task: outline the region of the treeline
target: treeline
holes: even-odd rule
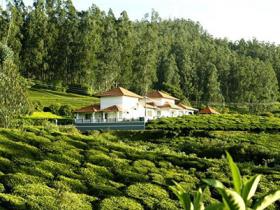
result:
[[[181,98],[186,98],[190,101],[202,102],[206,104],[211,102],[220,103],[269,103],[277,101],[279,93],[280,67],[280,47],[273,44],[260,42],[256,40],[231,42],[225,39],[215,39],[204,30],[198,23],[185,19],[163,20],[154,10],[140,21],[132,21],[124,10],[117,19],[112,10],[106,13],[94,5],[86,11],[78,11],[73,5],[71,0],[35,0],[33,7],[26,7],[22,0],[15,0],[4,10],[0,9],[0,37],[2,41],[6,39],[9,47],[13,49],[16,63],[19,67],[22,74],[27,78],[56,84],[64,87],[70,85],[85,87],[94,92],[101,91],[116,86],[122,86],[142,94],[151,89],[164,89]],[[13,27],[8,27],[11,21]]]

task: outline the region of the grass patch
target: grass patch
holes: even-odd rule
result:
[[[28,91],[29,93],[29,98],[30,98],[32,102],[39,102],[44,106],[48,106],[52,104],[69,105],[73,107],[75,109],[85,106],[95,103],[98,103],[99,99],[90,96],[86,96],[70,93],[64,93],[50,90],[42,89],[35,89],[33,88]]]

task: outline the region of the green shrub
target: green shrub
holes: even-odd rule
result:
[[[134,200],[129,198],[123,197],[108,197],[110,198],[103,199],[101,203],[100,204],[99,209],[102,210],[124,210],[122,209],[131,210],[144,210],[144,208],[138,203]]]
[[[178,209],[178,210],[180,209],[178,203],[170,199],[164,199],[159,202],[157,204],[154,209],[161,210],[174,210]]]
[[[46,107],[43,108],[43,111],[46,112],[50,112],[54,114],[59,115],[59,111],[61,106],[60,104],[51,104],[50,106]]]
[[[126,183],[143,182],[147,182],[149,178],[148,175],[139,174],[139,173],[131,171],[129,171],[124,168],[123,169],[119,169],[115,171],[117,179],[121,181],[122,182]]]
[[[59,193],[56,197],[57,201],[57,207],[58,205],[59,209],[70,210],[92,210],[92,207],[91,202],[95,201],[97,199],[94,197],[83,194],[78,194],[70,192],[61,192],[63,193]]]
[[[0,193],[3,193],[5,190],[5,188],[3,184],[1,182],[0,185]]]
[[[31,184],[36,184],[43,183],[46,181],[42,178],[37,176],[28,175],[23,173],[17,173],[13,174],[9,174],[1,176],[2,182],[4,184],[5,188],[9,190],[13,189],[18,186],[22,185]]]
[[[82,134],[80,132],[75,126],[71,125],[67,125],[65,126],[59,126],[59,131],[63,133],[66,133],[68,135],[78,135]]]
[[[43,107],[43,103],[42,105],[41,101],[32,101],[32,104],[34,111],[42,111]]]
[[[0,193],[0,202],[1,206],[5,208],[6,209],[10,209],[25,210],[26,208],[26,201],[22,197],[9,194]]]
[[[0,157],[0,170],[5,173],[9,173],[14,171],[16,167],[13,163],[13,162],[6,158],[2,157]]]
[[[60,163],[54,161],[48,160],[43,160],[45,161],[41,161],[40,164],[37,165],[38,168],[48,171],[54,175],[54,176],[61,175],[72,177],[74,178],[78,176],[79,175],[75,174],[74,169],[73,167],[66,164]]]
[[[109,169],[103,166],[100,166],[87,163],[85,166],[86,166],[86,168],[82,168],[80,173],[83,175],[84,179],[88,181],[89,183],[96,182],[97,182],[99,178],[99,181],[103,179],[111,179],[113,178],[113,174],[108,170]]]
[[[155,164],[153,162],[146,160],[138,160],[133,163],[134,169],[138,172],[143,174],[147,174],[149,172],[155,171],[156,169]]]
[[[140,200],[147,208],[151,209],[155,209],[156,206],[159,206],[159,203],[166,199],[169,199],[169,196],[167,192],[162,188],[156,185],[147,183],[136,183],[138,184],[130,185],[127,189],[127,195],[131,197]]]
[[[13,193],[20,196],[25,198],[31,195],[38,196],[53,196],[55,193],[56,192],[55,189],[53,189],[44,184],[38,183],[34,183],[36,184],[17,185],[13,190]]]
[[[74,84],[70,84],[72,85],[69,85],[67,90],[66,92],[70,93],[74,93],[84,95],[92,95],[94,91],[92,87],[88,85]]]
[[[69,187],[71,190],[72,191],[80,193],[85,193],[87,191],[87,187],[86,187],[85,183],[84,183],[81,181],[77,179],[72,179],[64,176],[60,176],[59,175],[58,180]]]
[[[52,83],[52,90],[62,92],[66,92],[67,88],[67,86],[65,86],[61,80],[53,80]]]
[[[51,196],[44,195],[42,196],[31,195],[26,198],[26,205],[28,210],[61,210],[57,204],[57,200],[55,197]]]
[[[60,106],[60,107],[58,111],[58,114],[61,116],[72,117],[73,115],[73,108],[69,105],[64,105]]]
[[[100,198],[102,198],[110,196],[122,196],[123,194],[120,190],[115,187],[106,185],[104,184],[100,184],[92,183],[88,185],[88,191],[90,195],[96,196]]]

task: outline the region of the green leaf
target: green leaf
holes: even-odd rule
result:
[[[262,210],[266,208],[272,204],[276,201],[280,199],[280,190],[277,191],[273,193],[271,193],[267,195],[262,198],[255,204],[253,209],[256,210]]]
[[[192,202],[191,201],[189,193],[186,192],[184,188],[180,185],[178,183],[174,182],[176,186],[171,186],[169,187],[177,197],[182,206],[183,206],[184,210],[194,210],[194,207]]]
[[[222,194],[223,200],[223,201],[225,205],[228,210],[246,210],[246,206],[244,200],[242,198],[236,191],[228,189],[224,189]]]
[[[205,208],[203,202],[203,193],[200,187],[199,190],[195,193],[194,197],[193,206],[194,204],[194,209],[197,210],[204,210]]]
[[[219,181],[214,179],[203,179],[202,181],[209,185],[210,186],[211,186],[218,189],[224,189],[224,185]]]
[[[248,181],[244,182],[244,185],[243,185],[241,194],[243,199],[247,202],[253,197],[255,193],[261,178],[261,175],[257,175],[255,176],[250,178]]]
[[[241,193],[242,185],[242,181],[241,177],[240,172],[237,166],[233,160],[231,156],[228,152],[226,152],[228,163],[229,161],[229,165],[232,175],[233,183],[235,191],[239,193],[239,194]]]
[[[215,203],[217,204],[212,204],[205,208],[207,209],[204,210],[225,210],[225,207],[223,203]]]

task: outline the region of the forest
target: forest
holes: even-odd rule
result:
[[[182,99],[197,104],[216,104],[265,105],[269,106],[277,101],[279,97],[280,63],[280,47],[272,43],[260,42],[254,39],[249,41],[241,40],[233,42],[226,39],[217,39],[212,36],[198,23],[191,20],[179,19],[161,19],[159,14],[155,11],[146,14],[142,20],[133,21],[125,10],[119,15],[110,10],[106,13],[93,4],[87,11],[78,11],[74,6],[71,0],[35,0],[32,7],[25,6],[22,0],[15,0],[4,9],[0,9],[0,40],[12,49],[14,56],[14,62],[23,76],[31,81],[38,81],[51,84],[56,88],[66,91],[68,87],[84,88],[90,95],[117,86],[122,86],[143,95],[151,89],[158,89],[165,90]]]

